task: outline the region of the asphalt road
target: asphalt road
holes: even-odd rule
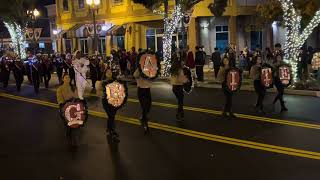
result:
[[[2,122],[0,128],[0,180],[30,179],[35,180],[39,179],[96,180],[104,179],[161,180],[195,179],[200,180],[212,179],[225,180],[243,179],[264,180],[276,179],[287,180],[316,180],[320,178],[320,173],[318,169],[320,164],[320,126],[318,108],[318,99],[313,97],[293,96],[285,96],[289,112],[280,115],[278,106],[274,107],[271,104],[274,94],[268,94],[266,99],[267,115],[256,114],[252,107],[255,102],[256,95],[252,92],[241,91],[234,96],[234,111],[240,117],[236,119],[224,119],[219,115],[224,100],[221,90],[200,88],[195,89],[190,95],[186,95],[186,116],[183,123],[176,123],[175,118],[175,107],[176,101],[171,91],[171,87],[164,83],[155,83],[152,89],[153,106],[150,115],[151,120],[151,135],[145,135],[137,120],[140,115],[140,107],[136,100],[136,87],[129,84],[129,100],[126,106],[118,112],[117,127],[121,141],[118,146],[109,144],[106,139],[105,131],[106,119],[101,106],[100,98],[92,94],[86,96],[89,105],[90,113],[87,125],[81,129],[81,140],[78,149],[70,149],[67,145],[63,127],[58,115],[54,88],[49,90],[41,89],[39,95],[35,95],[30,86],[24,85],[20,93],[16,92],[14,86],[10,85],[8,89],[0,89],[0,116]]]

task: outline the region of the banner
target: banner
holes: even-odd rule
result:
[[[241,89],[240,88],[242,83],[242,75],[240,69],[236,68],[232,68],[228,70],[227,69],[226,75],[226,79],[225,77],[226,83],[226,87],[228,91],[232,93],[237,91]]]

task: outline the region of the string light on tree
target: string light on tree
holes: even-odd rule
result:
[[[286,41],[284,47],[285,55],[284,59],[287,63],[291,64],[293,73],[293,82],[297,82],[298,80],[298,71],[299,51],[300,49],[316,27],[319,25],[320,21],[320,10],[318,10],[315,14],[315,15],[307,26],[301,33],[301,22],[302,18],[299,13],[298,14],[296,10],[293,3],[293,0],[279,0],[280,3],[284,14],[283,13],[284,24],[286,28]]]
[[[4,22],[5,27],[7,28],[10,35],[11,36],[12,46],[13,47],[16,54],[20,56],[21,59],[23,59],[27,57],[26,51],[25,48],[26,41],[25,36],[24,29],[21,28],[21,26],[14,22],[13,23],[9,22]]]
[[[164,67],[164,76],[169,76],[170,72],[171,64],[171,54],[172,36],[178,26],[179,22],[183,17],[182,8],[181,10],[181,5],[177,5],[175,8],[171,18],[166,18],[164,19],[165,27],[165,33],[163,37],[163,49]]]

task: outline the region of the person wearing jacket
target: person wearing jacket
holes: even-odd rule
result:
[[[261,80],[261,64],[262,60],[260,56],[256,56],[254,60],[253,61],[253,65],[251,68],[250,72],[250,77],[254,82],[254,87],[255,91],[258,96],[257,102],[255,106],[256,110],[264,114],[265,113],[263,109],[263,103],[266,92],[266,88],[262,85]]]
[[[191,73],[193,81],[195,85],[197,84],[196,80],[197,80],[195,61],[193,52],[190,49],[189,51],[189,47],[188,45],[186,50],[187,52],[187,58],[185,64],[186,66],[190,68]]]
[[[227,87],[226,75],[227,71],[230,67],[229,63],[229,59],[226,57],[224,57],[222,62],[220,66],[221,66],[219,70],[218,77],[218,78],[222,85],[222,89],[225,96],[225,103],[222,115],[224,117],[228,117],[227,113],[229,113],[229,117],[233,118],[237,118],[236,117],[232,112],[232,93],[228,91],[226,85]]]
[[[140,120],[141,120],[141,124],[143,128],[145,133],[148,133],[149,131],[148,120],[149,122],[148,113],[149,113],[151,108],[152,102],[151,92],[150,89],[152,85],[152,81],[146,79],[141,76],[139,68],[137,68],[134,74],[134,78],[136,79],[137,85],[138,90],[137,90],[139,102],[142,109],[142,116]]]
[[[276,71],[274,79],[274,83],[277,89],[277,95],[273,101],[273,104],[275,104],[279,99],[281,107],[281,112],[283,112],[288,111],[288,110],[285,105],[285,103],[283,99],[284,92],[284,88],[285,88],[282,83],[280,79],[280,76],[278,71]],[[282,57],[281,56],[277,56],[276,59],[276,63],[275,61],[274,65],[276,68],[281,65],[282,61]]]
[[[86,59],[80,56],[82,55],[78,49],[74,54],[74,58],[72,62],[72,65],[75,72],[76,82],[76,86],[78,91],[78,95],[81,100],[85,99],[83,98],[84,94],[87,83],[86,74],[89,69],[88,66],[90,64],[89,60]]]
[[[109,67],[107,67],[102,76],[102,80],[96,82],[97,94],[98,96],[102,97],[102,104],[105,111],[108,117],[107,122],[107,126],[106,133],[107,131],[107,136],[111,137],[114,142],[118,143],[120,142],[119,138],[119,134],[116,132],[115,127],[115,118],[117,111],[117,109],[111,105],[105,100],[107,97],[105,86],[110,82],[113,80],[113,76],[112,69]]]
[[[70,85],[70,81],[71,81],[69,74],[64,74],[63,77],[63,84],[58,88],[56,93],[57,101],[59,105],[60,109],[64,103],[69,100],[73,98],[78,98],[77,90]],[[66,128],[66,135],[69,140],[71,140],[71,136],[72,130],[68,125],[67,127],[67,123],[68,122],[64,121],[64,124]],[[62,119],[64,119],[63,117]]]
[[[215,78],[217,78],[221,63],[221,55],[218,48],[217,47],[213,50],[215,51],[212,53],[211,59],[213,63],[214,68]]]
[[[204,79],[204,74],[203,69],[205,62],[205,57],[203,51],[202,53],[202,48],[201,48],[197,46],[196,48],[195,59],[196,72],[198,80],[202,82]]]
[[[188,80],[184,74],[183,69],[182,62],[177,59],[179,58],[175,55],[177,54],[173,54],[172,60],[171,75],[170,81],[172,86],[172,90],[176,97],[178,101],[178,107],[176,116],[177,120],[182,120],[184,117],[184,112],[183,107],[184,97],[183,84],[187,82]]]

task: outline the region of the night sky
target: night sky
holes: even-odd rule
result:
[[[38,0],[37,7],[42,13],[42,15],[46,16],[46,8],[44,7],[45,5],[54,4],[55,2],[55,0]],[[1,21],[0,22],[0,38],[5,38],[9,37],[9,34]],[[47,21],[48,20],[39,20],[38,22],[38,26],[43,27],[48,27],[49,25]],[[48,29],[44,29],[42,36],[48,37],[50,33]]]

